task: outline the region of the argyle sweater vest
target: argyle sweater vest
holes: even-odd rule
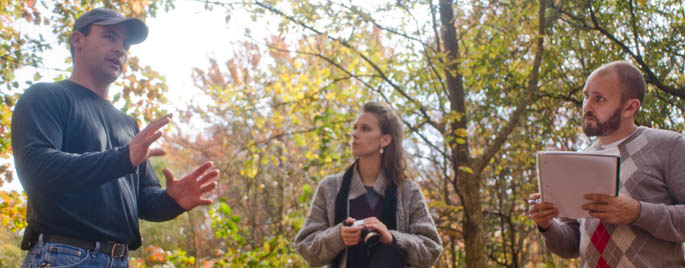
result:
[[[635,222],[629,225],[616,225],[601,221],[595,218],[574,219],[562,218],[555,221],[548,231],[542,233],[547,247],[553,252],[563,257],[580,257],[580,267],[602,268],[607,267],[685,267],[682,243],[685,239],[685,183],[685,138],[680,134],[674,132],[641,127],[618,146],[621,158],[620,181],[620,194],[629,196],[641,203],[641,214]],[[586,151],[591,152],[600,149],[596,142]]]

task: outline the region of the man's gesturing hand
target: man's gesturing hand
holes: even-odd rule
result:
[[[165,154],[164,149],[149,149],[150,145],[161,137],[163,133],[160,129],[171,121],[172,114],[169,114],[157,119],[153,121],[134,137],[129,144],[129,155],[131,163],[134,167],[139,165],[152,156],[160,156]]]
[[[204,194],[214,189],[217,185],[216,179],[219,177],[219,170],[208,170],[213,166],[213,162],[206,162],[201,165],[193,172],[178,180],[176,180],[170,170],[164,168],[163,172],[166,178],[166,188],[167,194],[175,200],[183,209],[188,210],[200,205],[208,205],[212,203],[212,200],[203,197]]]

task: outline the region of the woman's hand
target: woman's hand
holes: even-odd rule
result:
[[[361,234],[362,226],[346,226],[343,223],[340,230],[341,237],[345,246],[353,246],[358,244],[361,238]],[[343,222],[350,225],[356,220],[349,217]]]
[[[381,236],[380,242],[386,244],[392,243],[393,239],[392,235],[387,228],[385,224],[383,224],[380,220],[375,217],[372,217],[364,219],[364,227],[368,229],[369,230],[374,230],[378,232]]]

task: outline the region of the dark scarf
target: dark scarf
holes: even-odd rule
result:
[[[343,179],[341,187],[336,197],[335,204],[335,211],[334,226],[342,222],[347,218],[348,196],[355,166],[359,163],[356,161],[351,166],[347,168],[343,176]],[[396,230],[396,214],[397,198],[396,194],[397,190],[397,186],[392,178],[387,178],[391,180],[386,188],[383,200],[384,204],[384,208],[380,219],[386,226],[390,230]],[[340,265],[344,250],[334,258],[331,267],[336,268]]]

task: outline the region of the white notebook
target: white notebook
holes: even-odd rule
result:
[[[538,188],[544,202],[551,202],[558,208],[560,217],[577,218],[591,217],[587,211],[582,209],[582,205],[592,202],[584,198],[584,194],[595,193],[617,196],[619,188],[620,157],[613,155],[581,152],[561,151],[543,151],[537,153]]]

